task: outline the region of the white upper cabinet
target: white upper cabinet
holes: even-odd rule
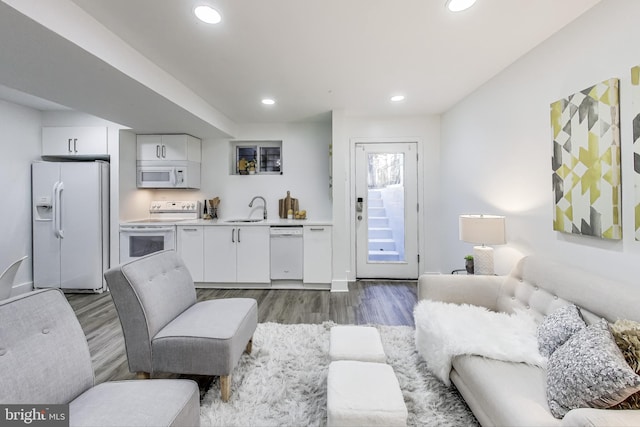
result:
[[[107,127],[42,127],[42,157],[49,157],[97,159],[104,159],[108,157],[108,131]]]
[[[184,161],[201,162],[201,140],[192,136],[184,134],[171,135],[137,135],[137,160],[151,160],[156,161],[160,160],[173,161]]]

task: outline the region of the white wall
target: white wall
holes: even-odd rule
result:
[[[419,169],[419,200],[421,204],[419,251],[421,255],[420,273],[439,271],[440,261],[440,160],[440,118],[436,116],[404,117],[353,117],[342,111],[333,111],[333,118],[333,283],[332,290],[346,290],[347,282],[356,279],[355,262],[355,221],[352,170],[353,166],[352,151],[354,142],[365,139],[372,141],[377,139],[381,142],[391,141],[418,142],[420,156]]]
[[[223,219],[239,217],[244,218],[250,216],[258,218],[262,216],[262,201],[257,201],[252,209],[247,206],[254,196],[261,196],[266,198],[269,218],[278,218],[278,200],[285,197],[287,191],[291,191],[291,196],[299,199],[300,209],[307,210],[307,218],[311,220],[330,220],[332,213],[329,186],[329,146],[331,138],[331,124],[327,122],[311,122],[307,123],[250,124],[240,125],[236,140],[282,140],[283,175],[230,175],[231,155],[229,140],[203,140],[202,145],[201,190],[155,190],[151,198],[161,200],[203,200],[220,197],[219,217]],[[133,195],[138,201],[142,198]]]
[[[633,0],[605,0],[539,46],[442,116],[442,206],[443,210],[442,271],[463,267],[463,256],[472,252],[472,245],[458,241],[458,215],[465,213],[503,214],[507,216],[507,245],[496,247],[496,273],[506,273],[520,256],[531,253],[545,254],[567,263],[611,277],[630,280],[635,275],[640,252],[640,243],[634,241],[634,203],[630,83],[630,67],[640,64],[640,59],[636,45],[640,35],[637,19],[640,14],[640,2]],[[610,241],[559,233],[552,230],[553,206],[551,179],[552,144],[550,126],[550,103],[611,77],[620,77],[622,165],[623,241]]]
[[[12,262],[25,255],[30,256],[19,269],[15,280],[15,284],[14,295],[32,289],[32,251],[31,242],[32,238],[31,213],[31,162],[39,159],[41,150],[41,113],[36,110],[0,100],[0,144],[3,153],[0,157],[0,201],[0,273]]]

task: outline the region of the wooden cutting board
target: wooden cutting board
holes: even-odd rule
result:
[[[290,191],[287,191],[287,196],[283,199],[279,199],[279,217],[286,219],[289,210],[291,209],[294,213],[299,210],[299,203],[297,198],[292,198],[290,195]]]

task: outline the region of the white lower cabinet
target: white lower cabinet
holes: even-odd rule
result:
[[[269,226],[237,226],[215,225],[210,226],[192,225],[177,225],[177,250],[191,274],[194,282],[234,284],[270,284],[270,241]],[[332,279],[332,227],[325,225],[320,226],[304,226],[303,243],[303,284],[330,284]]]
[[[304,226],[304,231],[303,238],[304,244],[303,267],[303,283],[316,284],[321,284],[331,283],[332,279],[332,226]]]
[[[265,226],[206,226],[204,232],[204,282],[219,283],[270,283],[270,264],[269,227]]]
[[[202,282],[204,279],[204,233],[203,226],[188,226],[177,226],[177,251],[183,260],[195,282]]]

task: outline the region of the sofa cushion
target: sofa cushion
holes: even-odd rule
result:
[[[640,377],[630,368],[616,344],[606,321],[602,320],[576,333],[563,345],[554,352],[549,359],[547,370],[547,396],[552,414],[559,418],[563,417],[569,410],[582,407],[607,408],[619,403],[640,389]]]
[[[545,392],[546,374],[544,369],[522,363],[506,362],[475,356],[457,356],[453,361],[453,369],[450,377],[482,425],[519,426],[560,426],[560,421],[552,416],[549,411]]]
[[[576,332],[586,327],[585,323],[582,319],[578,308],[572,303],[557,309],[543,319],[543,321],[538,325],[537,332],[538,343],[540,352],[543,356],[548,357],[558,348],[563,344]]]
[[[199,389],[196,383],[190,380],[163,379],[140,381],[116,381],[103,383],[89,390],[70,403],[69,408],[70,426],[120,426],[124,427],[149,426],[196,426],[200,424],[199,413]]]

